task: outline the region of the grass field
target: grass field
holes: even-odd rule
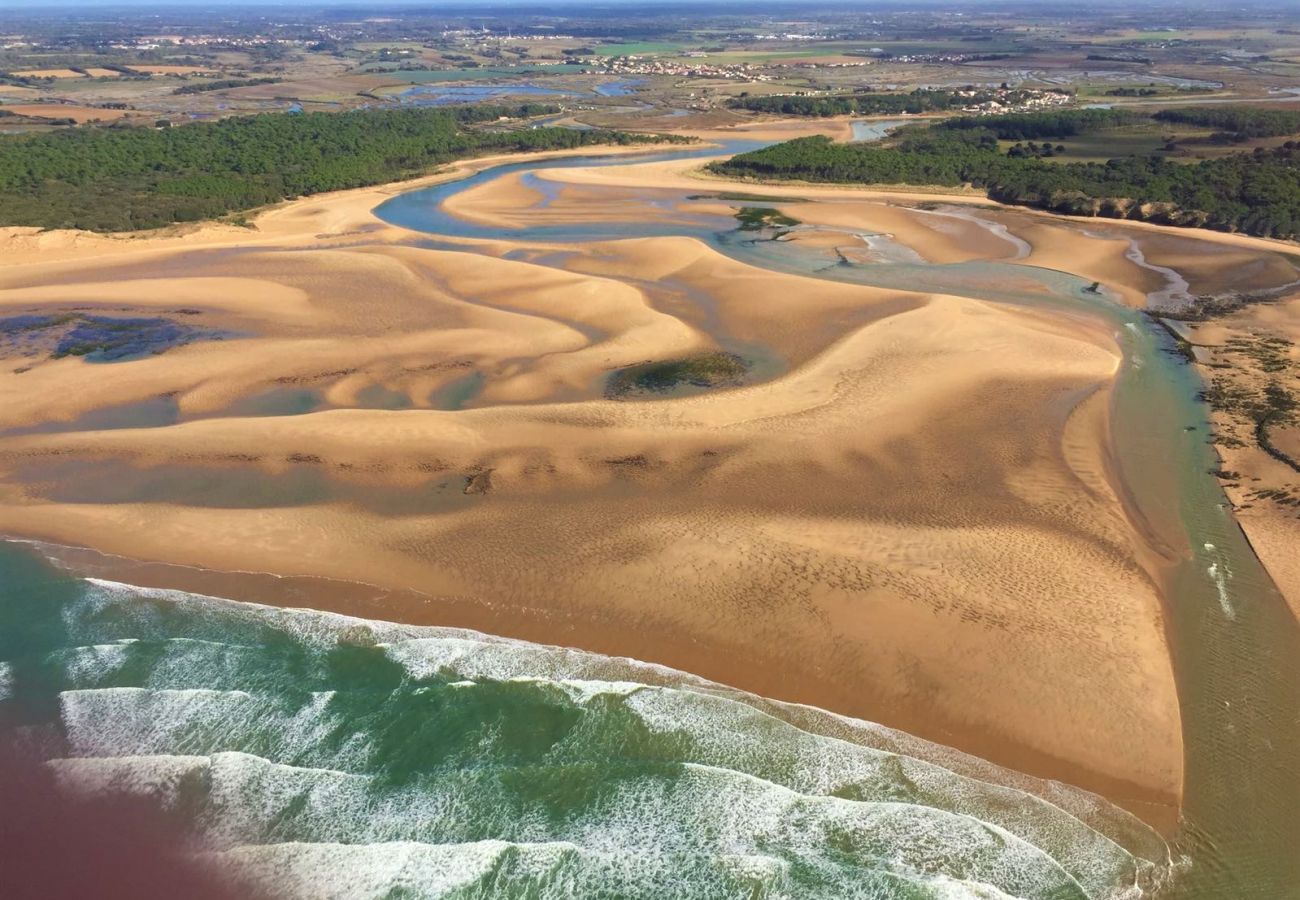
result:
[[[77,106],[66,104],[0,104],[0,109],[13,115],[54,119],[71,119],[79,124],[90,121],[110,121],[130,115],[130,111]]]
[[[630,42],[615,44],[604,44],[594,48],[596,55],[606,57],[640,55],[673,55],[688,46],[680,43],[650,42]]]
[[[1049,162],[1104,162],[1110,159],[1129,156],[1162,155],[1174,162],[1192,162],[1196,160],[1252,151],[1257,147],[1273,147],[1295,138],[1291,136],[1256,139],[1242,143],[1224,144],[1208,143],[1211,130],[1202,128],[1177,128],[1165,123],[1152,123],[1124,127],[1068,138],[1057,138],[1037,142],[1065,146],[1065,152],[1053,157],[1044,158]],[[1167,154],[1160,152],[1171,136],[1178,142],[1177,150]],[[1003,152],[1017,142],[1002,140],[999,144]]]
[[[129,67],[134,70],[152,75],[206,75],[215,74],[215,70],[201,66],[177,65],[133,65]]]
[[[81,78],[86,77],[82,74],[66,68],[52,68],[50,69],[39,69],[23,70],[15,72],[14,74],[21,77],[32,78],[54,78],[58,79]]]
[[[1066,148],[1065,153],[1045,159],[1050,162],[1104,162],[1112,158],[1136,155],[1149,155],[1158,151],[1165,145],[1165,131],[1147,128],[1128,130],[1117,130],[1079,136],[1071,138],[1055,138],[1037,143],[1049,143],[1054,146],[1062,145]],[[1000,141],[1000,146],[1004,151],[1018,142],[1012,141]]]

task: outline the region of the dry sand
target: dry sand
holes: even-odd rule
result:
[[[651,238],[564,247],[563,269],[548,263],[558,247],[496,242],[468,254],[419,247],[419,236],[379,221],[369,210],[409,184],[308,198],[260,214],[255,231],[211,224],[144,238],[8,229],[0,242],[0,315],[47,310],[199,311],[185,321],[243,335],[112,366],[70,359],[6,361],[0,393],[0,530],[204,570],[324,577],[419,593],[385,606],[329,597],[334,607],[412,621],[454,624],[661,662],[765,694],[883,722],[1024,770],[1093,788],[1167,826],[1182,790],[1181,727],[1151,549],[1126,514],[1109,458],[1108,401],[1119,354],[1105,323],[960,298],[838,284],[747,267],[690,238]],[[978,222],[903,209],[900,195],[818,188],[772,188],[788,196],[837,202],[788,205],[832,235],[868,223],[937,263],[992,258],[1078,269],[1135,301],[1150,287],[1117,240],[1087,241],[1069,227],[1033,217],[1024,230],[1032,252]],[[460,195],[455,212],[485,222],[642,217],[641,191],[699,190],[700,182],[668,164],[541,172],[565,185],[544,211],[537,192],[512,178]],[[607,400],[603,382],[619,366],[739,345],[767,354],[765,378],[733,389],[659,400]],[[87,414],[162,397],[173,400],[182,421],[165,427],[105,429]],[[287,391],[310,391],[320,409],[303,415],[249,415]]]

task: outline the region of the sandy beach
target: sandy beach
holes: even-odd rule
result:
[[[1179,709],[1164,624],[1161,576],[1170,552],[1131,518],[1111,455],[1108,408],[1121,351],[1104,320],[935,293],[837,283],[745,265],[688,236],[557,244],[466,240],[467,253],[422,245],[422,235],[381,221],[371,210],[388,197],[499,163],[478,159],[421,181],[302,199],[259,214],[252,229],[214,223],[137,237],[6,229],[0,239],[0,317],[48,312],[173,317],[208,336],[144,359],[115,364],[8,354],[0,379],[0,532],[78,546],[160,566],[147,572],[158,583],[302,605],[304,579],[334,579],[323,605],[383,618],[452,625],[659,662],[758,693],[881,722],[1021,770],[1096,790],[1163,827],[1172,826],[1183,780]],[[1161,278],[1131,259],[1129,236],[1082,234],[1094,225],[1001,209],[976,197],[764,185],[817,252],[879,253],[857,235],[867,230],[930,263],[990,260],[1069,271],[1140,307]],[[504,226],[686,215],[680,192],[706,193],[691,161],[539,171],[558,187],[551,198],[513,176],[458,194],[447,209],[470,222]],[[723,389],[666,398],[608,396],[610,373],[631,366],[742,347],[764,362],[753,377]],[[1300,574],[1286,567],[1294,522],[1261,514],[1241,520],[1289,598],[1300,596]],[[1260,285],[1275,277],[1268,241],[1181,232],[1251,258]],[[1187,263],[1187,247],[1165,242],[1146,253],[1151,264]],[[1267,306],[1242,315],[1294,317],[1291,307]],[[736,204],[719,199],[695,210],[728,216]],[[666,199],[647,214],[644,196]]]

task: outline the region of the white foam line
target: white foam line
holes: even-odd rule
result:
[[[765,791],[788,797],[813,806],[823,806],[854,810],[867,809],[910,813],[917,808],[917,804],[885,800],[866,801],[834,796],[806,794],[749,773],[702,764],[682,763],[684,769],[755,783]],[[964,813],[932,807],[923,807],[931,810],[940,819],[948,817],[973,825],[977,830],[986,830],[994,834],[1005,844],[1013,846],[1018,851],[1046,862],[1085,896],[1090,896],[1082,885],[1048,852],[996,824]],[[923,875],[928,873],[911,870],[914,874]]]
[[[411,626],[301,608],[283,608],[167,589],[141,587],[104,579],[88,578],[87,582],[115,592],[126,591],[182,604],[209,602],[233,609],[244,609],[268,616],[270,624],[285,625],[285,612],[313,617],[322,624],[333,626],[392,627],[404,637],[396,645],[432,638],[440,642],[463,641],[470,652],[477,649],[529,648],[536,651],[557,651],[571,657],[574,664],[623,663],[636,671],[668,678],[673,689],[690,690],[740,706],[751,712],[815,738],[874,753],[901,756],[895,753],[831,736],[808,731],[745,702],[746,698],[768,702],[780,707],[788,705],[831,717],[859,728],[878,729],[917,744],[929,752],[977,760],[1008,781],[1011,772],[981,759],[868,721],[840,715],[805,704],[786,704],[713,682],[668,667],[624,657],[606,657],[584,651],[499,637],[465,629],[453,629],[430,626]],[[1004,790],[1054,809],[1089,830],[1095,831],[1070,811],[1035,793],[1004,783],[982,781],[960,773],[930,759],[900,754],[929,769],[943,771],[962,781]],[[1059,782],[1048,783],[1092,797],[1090,793]],[[1123,853],[1128,853],[1107,836],[1101,835]],[[570,679],[573,688],[584,679]],[[622,686],[634,682],[616,682]]]
[[[915,250],[900,242],[893,235],[879,232],[860,232],[856,234],[872,252],[883,258],[884,262],[897,263],[913,263],[922,264],[927,261]]]
[[[549,862],[545,857],[572,854],[598,862],[625,863],[625,854],[582,847],[567,841],[482,841],[437,844],[414,841],[373,842],[362,844],[345,844],[334,842],[284,842],[262,845],[243,844],[221,851],[206,851],[195,854],[199,860],[215,863],[226,879],[238,881],[241,874],[257,881],[262,877],[275,878],[275,887],[284,892],[286,876],[299,885],[313,874],[326,883],[314,884],[313,898],[354,898],[358,896],[389,896],[399,876],[409,889],[410,866],[434,865],[441,873],[455,866],[485,860],[494,863],[507,851],[542,855],[541,864]],[[941,900],[1018,900],[989,884],[939,875],[923,878],[920,883]],[[786,861],[759,853],[726,856],[726,862],[742,871],[759,875],[786,868]],[[295,872],[294,860],[305,859],[321,866],[312,874]],[[378,894],[364,893],[367,883],[388,873],[388,881],[373,885]],[[879,869],[878,874],[894,877],[914,885],[917,880]],[[680,865],[679,859],[670,856],[657,867]],[[448,886],[453,893],[466,886],[462,883]],[[441,893],[421,893],[417,896],[448,896]],[[338,875],[342,883],[337,883],[329,876]],[[657,855],[649,851],[644,856],[654,859]],[[579,886],[570,882],[570,891]],[[421,884],[427,891],[433,885]]]
[[[1136,239],[1129,238],[1125,256],[1138,266],[1161,275],[1166,280],[1166,287],[1161,290],[1147,293],[1148,306],[1161,306],[1168,303],[1186,306],[1195,300],[1190,293],[1190,285],[1184,277],[1174,269],[1154,264],[1148,261]]]
[[[1057,810],[1089,831],[1095,831],[1071,812],[1037,794],[1011,785],[985,781],[966,775],[935,761],[855,742],[834,736],[806,730],[793,723],[731,697],[716,695],[709,695],[718,699],[741,706],[763,718],[782,724],[810,737],[857,749],[912,761],[924,767],[948,773],[961,782],[974,783],[996,789],[1009,791]],[[1101,796],[1066,783],[1050,779],[1039,779],[1014,773],[984,759],[947,746],[934,743],[880,724],[848,716],[805,704],[759,698],[778,708],[794,708],[826,716],[853,727],[881,731],[898,742],[919,744],[926,749],[941,750],[960,760],[970,760],[990,769],[997,774],[1010,774],[1063,789],[1067,792],[1082,795],[1092,800],[1107,803]],[[1116,844],[1119,852],[1128,852]],[[1132,817],[1134,822],[1141,822],[1136,817]],[[1115,842],[1102,834],[1108,841]]]
[[[1027,258],[1032,252],[1032,247],[1028,242],[1011,232],[1005,224],[988,220],[968,212],[956,210],[935,210],[916,209],[912,211],[924,214],[951,218],[971,223],[987,231],[1011,244],[1015,250],[1015,254],[1012,258],[1017,260]]]
[[[1236,613],[1229,599],[1227,581],[1232,575],[1225,562],[1221,570],[1219,562],[1213,562],[1208,566],[1207,571],[1216,586],[1219,603],[1226,617],[1230,620],[1236,620]]]
[[[966,776],[929,759],[885,750],[813,731],[808,731],[744,701],[748,699],[770,704],[776,708],[795,708],[827,717],[855,728],[876,731],[935,754],[946,754],[958,760],[968,759],[995,777],[1013,776],[1006,781],[1024,781],[1024,777],[974,756],[873,723],[845,716],[804,704],[780,703],[666,667],[625,657],[607,657],[579,650],[504,638],[464,629],[404,625],[308,609],[289,609],[173,590],[141,587],[106,579],[90,578],[85,581],[113,593],[124,592],[167,600],[180,604],[211,603],[227,608],[265,616],[264,625],[291,626],[290,617],[305,616],[330,629],[340,626],[362,626],[373,632],[392,628],[401,642],[433,637],[443,640],[460,639],[483,648],[525,647],[540,651],[558,651],[566,656],[565,663],[624,664],[638,673],[670,680],[670,688],[694,692],[735,704],[819,740],[833,741],[858,750],[908,759],[928,769],[946,772],[963,782],[1006,791],[1054,809],[1105,840],[1126,856],[1133,856],[1107,836],[1088,825],[1071,812],[1039,794],[1005,783]],[[1059,782],[1031,779],[1070,794],[1099,801],[1097,795]],[[306,637],[300,628],[288,628],[292,635]],[[570,679],[570,689],[577,688],[584,679]],[[636,682],[606,682],[623,685]]]

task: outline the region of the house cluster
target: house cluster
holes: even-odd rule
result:
[[[958,53],[936,54],[911,54],[893,55],[882,51],[876,54],[880,58],[894,63],[945,64],[957,64],[988,59],[998,55],[992,54],[978,54]]]
[[[999,89],[992,91],[984,90],[956,91],[957,96],[970,96],[973,102],[961,108],[961,112],[977,115],[992,115],[1040,111],[1046,109],[1070,105],[1075,98],[1067,92],[1014,89]]]
[[[692,77],[740,80],[754,82],[772,81],[773,77],[748,64],[715,64],[691,61],[665,60],[652,57],[626,56],[611,58],[605,61],[603,71],[609,74],[623,75],[667,75],[677,77]]]
[[[156,35],[115,42],[108,45],[111,49],[127,51],[148,51],[181,47],[205,47],[213,45],[223,47],[253,47],[273,45],[299,45],[302,41],[262,36],[169,35]]]
[[[824,40],[826,36],[819,33],[812,33],[806,34],[789,32],[791,33],[771,33],[757,34],[753,35],[753,40],[766,41],[789,41],[812,40]]]

